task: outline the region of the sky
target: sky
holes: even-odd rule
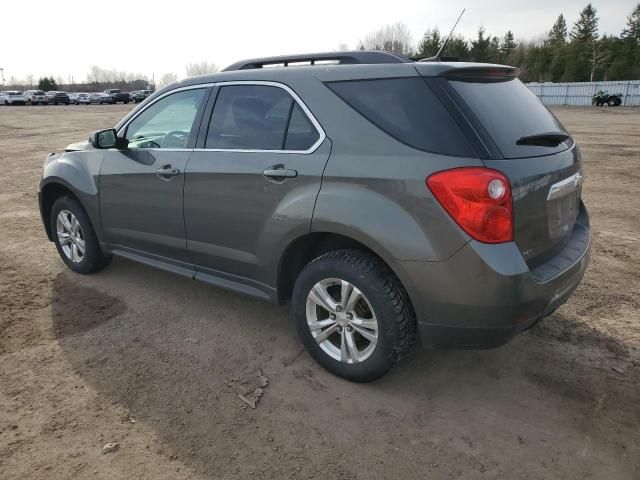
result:
[[[0,64],[7,84],[12,76],[18,79],[48,75],[85,82],[90,65],[144,74],[157,80],[164,73],[175,73],[180,78],[185,76],[185,65],[192,62],[209,61],[222,68],[240,59],[262,56],[336,50],[342,43],[356,49],[360,39],[385,24],[402,21],[410,28],[416,45],[427,28],[436,26],[447,33],[463,7],[467,9],[456,31],[466,37],[474,37],[481,24],[491,35],[502,36],[509,28],[518,39],[538,39],[548,31],[559,14],[563,12],[570,28],[587,0],[394,0],[390,2],[336,0],[298,1],[263,0],[259,1],[198,1],[194,0],[133,2],[120,0],[101,2],[89,0],[60,0],[54,4],[40,0],[31,0],[27,9],[15,7],[16,15],[2,20],[0,27]],[[600,17],[600,34],[619,34],[632,10],[639,0],[593,0]]]

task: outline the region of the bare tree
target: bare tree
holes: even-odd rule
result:
[[[349,47],[347,43],[346,43],[343,42],[338,45],[338,51],[348,51],[349,49]]]
[[[167,85],[176,81],[178,76],[174,73],[164,73],[160,78],[158,82],[158,87],[163,87]]]
[[[601,68],[607,65],[611,59],[612,53],[605,46],[602,42],[595,40],[591,40],[591,47],[590,51],[588,55],[588,61],[591,67],[590,72],[590,81],[593,82],[596,71],[599,68]]]
[[[408,26],[402,22],[386,25],[371,33],[361,40],[359,48],[378,50],[383,50],[405,55],[410,55],[412,51],[412,37]]]
[[[115,69],[107,70],[96,65],[92,65],[88,74],[87,75],[87,82],[90,83],[111,84],[118,83],[133,82],[137,80],[146,79],[146,75],[138,73],[122,71],[119,71]]]
[[[190,63],[185,66],[186,74],[187,77],[215,73],[219,71],[219,67],[215,64],[204,61],[197,63]]]

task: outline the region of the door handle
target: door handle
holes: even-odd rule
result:
[[[263,171],[263,175],[268,179],[274,179],[283,180],[287,178],[293,178],[297,177],[298,173],[296,170],[290,169],[286,169],[283,164],[279,164],[271,167]]]
[[[168,181],[174,177],[180,175],[180,169],[174,168],[170,165],[164,165],[156,171],[156,175],[162,179]]]

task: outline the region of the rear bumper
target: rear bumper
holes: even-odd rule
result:
[[[501,345],[554,311],[568,299],[580,282],[588,265],[590,252],[590,229],[587,211],[582,207],[573,232],[564,249],[555,257],[533,270],[529,269],[515,243],[492,245],[471,241],[448,260],[441,262],[397,262],[398,272],[410,296],[417,316],[419,332],[424,347],[431,348],[489,348]]]

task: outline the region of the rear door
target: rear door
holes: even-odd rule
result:
[[[510,180],[513,196],[514,218],[514,239],[530,267],[535,267],[556,254],[563,248],[572,232],[580,209],[582,177],[579,150],[560,122],[524,84],[513,75],[515,69],[455,69],[446,79],[434,79],[430,81],[445,83],[446,90],[462,110],[482,139],[489,152],[488,158],[482,160],[486,166],[503,172]]]
[[[160,98],[136,115],[120,133],[129,141],[128,148],[107,150],[101,167],[100,178],[100,206],[102,225],[107,241],[115,247],[158,256],[162,259],[188,263],[183,212],[184,173],[195,142],[197,131],[209,90],[205,86],[175,92]]]
[[[199,146],[193,154],[187,168],[184,200],[185,222],[189,254],[201,278],[211,275],[219,277],[251,279],[268,285],[278,251],[289,238],[309,232],[315,199],[320,189],[322,174],[330,152],[330,143],[313,115],[292,90],[281,84],[262,82],[235,82],[221,85],[212,95],[212,105],[215,94],[215,106],[209,107],[204,119]]]

